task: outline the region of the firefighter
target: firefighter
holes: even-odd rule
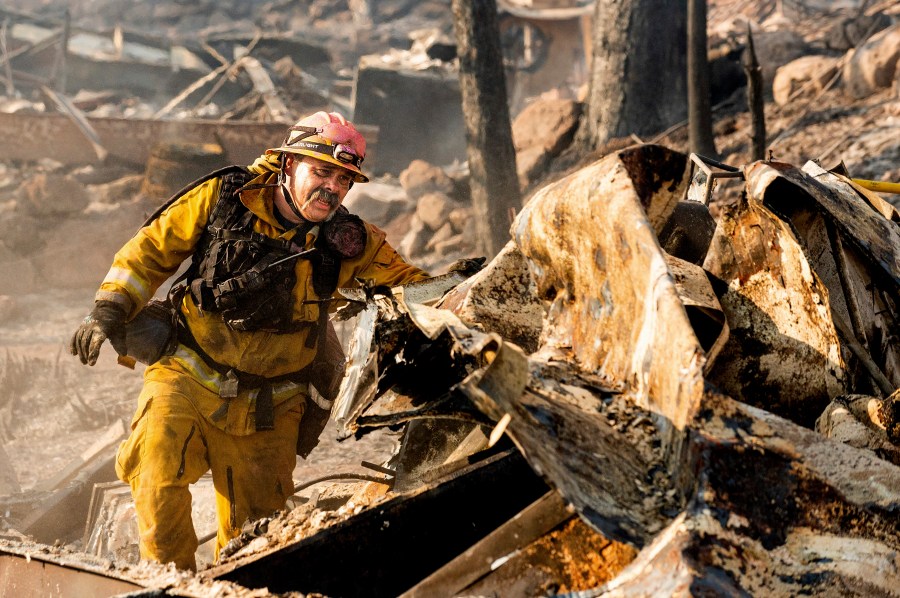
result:
[[[218,526],[216,553],[240,532],[243,522],[266,516],[283,507],[292,494],[298,429],[309,395],[308,373],[328,317],[329,300],[336,287],[356,286],[361,279],[380,285],[397,285],[427,278],[427,273],[405,262],[385,240],[385,232],[349,213],[341,204],[352,185],[369,181],[361,168],[366,152],[366,141],[353,125],[338,113],[318,112],[295,123],[280,146],[268,150],[249,167],[220,170],[173,199],[120,249],[95,297],[94,308],[73,335],[69,350],[87,365],[95,365],[102,342],[108,339],[120,356],[128,353],[125,326],[188,257],[191,264],[169,293],[177,318],[177,341],[170,352],[147,367],[129,438],[118,447],[116,475],[130,485],[137,513],[142,558],[196,571],[195,553],[198,543],[191,519],[190,485],[211,469],[215,489]]]

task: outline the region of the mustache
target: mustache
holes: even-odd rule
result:
[[[332,207],[338,204],[340,199],[337,193],[333,193],[323,188],[319,187],[312,191],[309,196],[307,201],[310,203],[317,200],[326,202]]]

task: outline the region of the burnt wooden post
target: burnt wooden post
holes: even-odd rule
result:
[[[690,150],[695,153],[711,157],[717,157],[712,127],[712,115],[710,95],[710,76],[707,49],[707,0],[688,0],[687,9],[688,13],[687,22],[688,49],[687,54],[688,84],[689,142]]]
[[[600,148],[614,138],[653,135],[687,118],[686,17],[687,13],[686,0],[596,0],[593,24],[592,54],[588,94],[585,103],[585,114],[575,141],[587,152]]]
[[[748,43],[743,56],[743,66],[747,79],[747,102],[750,113],[751,127],[751,150],[750,154],[751,160],[765,160],[766,135],[763,88],[761,69],[755,53],[751,31],[748,24]]]
[[[9,26],[9,19],[5,17],[0,28],[0,50],[2,50],[4,71],[6,82],[6,95],[11,98],[15,96],[15,89],[13,81],[13,75],[9,55],[7,41],[7,37]]]
[[[467,139],[467,150],[477,250],[489,258],[497,254],[509,240],[510,214],[520,208],[520,196],[500,45],[496,0],[452,0],[455,33],[458,46],[460,85]]]
[[[64,15],[64,21],[61,33],[60,44],[53,70],[53,76],[51,80],[55,80],[55,87],[58,92],[65,95],[67,79],[67,57],[71,26],[71,18],[70,11],[66,9]]]

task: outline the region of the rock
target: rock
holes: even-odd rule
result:
[[[516,152],[516,166],[519,185],[521,189],[525,189],[533,182],[539,180],[540,176],[546,171],[550,163],[550,157],[543,148],[535,146],[524,149]]]
[[[514,120],[512,124],[512,132],[515,149],[520,150],[525,148],[538,146],[544,148],[550,153],[555,155],[559,153],[569,145],[582,112],[582,105],[574,100],[560,99],[540,99],[529,104]]]
[[[419,159],[414,159],[399,176],[400,184],[410,199],[417,202],[424,194],[432,192],[439,192],[449,196],[455,192],[455,185],[452,179],[439,167]]]
[[[863,45],[855,50],[843,69],[843,75],[846,88],[853,97],[859,99],[867,97],[882,88],[888,88],[893,84],[896,74],[898,59],[900,59],[900,22],[898,24],[882,31],[872,37]]]
[[[383,229],[386,234],[387,242],[393,246],[398,247],[409,230],[411,221],[415,218],[415,214],[412,210],[400,214],[381,228]]]
[[[770,90],[774,80],[777,69],[796,59],[811,53],[809,44],[798,34],[786,29],[772,31],[753,31],[754,46],[758,61],[761,67],[764,87]]]
[[[432,192],[424,195],[419,199],[416,208],[416,216],[432,231],[437,231],[448,223],[448,217],[451,211],[457,207],[456,203],[445,194],[438,192]]]
[[[356,185],[348,192],[343,203],[352,213],[356,214],[366,221],[381,226],[390,222],[400,214],[415,207],[402,188],[396,185],[374,182]]]
[[[414,216],[410,221],[408,231],[401,241],[397,249],[401,255],[407,258],[420,255],[431,235],[431,233],[423,222],[418,217]]]
[[[867,38],[891,25],[891,20],[889,16],[883,13],[878,13],[871,15],[862,15],[845,19],[833,24],[824,34],[825,45],[830,49],[843,52],[855,47]]]
[[[454,237],[454,232],[450,222],[445,222],[441,227],[437,229],[426,245],[425,249],[428,251],[435,251],[437,245],[446,241]]]
[[[90,198],[84,186],[71,176],[48,173],[38,173],[24,182],[20,189],[20,196],[30,212],[38,216],[51,215],[66,215],[81,212],[90,203]]]
[[[103,184],[94,185],[89,188],[93,203],[105,205],[112,205],[124,202],[130,202],[140,195],[141,190],[144,180],[143,175],[129,175],[119,179]],[[154,203],[161,203],[161,200],[155,199]]]
[[[525,187],[540,177],[552,159],[560,154],[572,142],[582,111],[582,105],[574,100],[562,99],[540,99],[529,104],[512,122],[512,132],[516,155],[517,168],[521,186]]]
[[[0,213],[0,245],[18,256],[29,255],[43,246],[45,241],[44,228],[40,220],[28,213],[21,210],[11,210]]]
[[[801,97],[810,98],[820,92],[836,73],[838,59],[821,55],[811,55],[796,59],[778,69],[773,82],[773,95],[777,104],[785,105],[794,99]]]
[[[472,246],[468,243],[465,235],[461,234],[457,234],[445,240],[435,243],[434,248],[435,253],[446,258],[451,255],[471,250]]]
[[[458,233],[465,233],[471,230],[472,209],[469,207],[460,207],[452,210],[447,217],[452,226],[454,231]]]

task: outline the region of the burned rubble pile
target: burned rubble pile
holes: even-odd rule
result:
[[[653,140],[618,139],[591,157],[576,155],[571,145],[582,114],[577,65],[551,85],[547,70],[560,70],[552,53],[509,77],[517,169],[527,201],[511,223],[510,243],[476,275],[446,275],[404,288],[341,290],[349,360],[333,419],[341,440],[389,434],[401,440],[384,461],[364,462],[352,472],[329,470],[330,460],[299,484],[288,510],[248,525],[217,562],[196,576],[137,561],[135,529],[127,486],[113,481],[112,457],[137,393],[121,370],[97,402],[75,395],[78,415],[92,426],[66,456],[78,455],[59,472],[39,475],[40,464],[0,453],[4,512],[0,562],[18,571],[2,587],[21,591],[20,579],[72,588],[73,595],[112,595],[141,590],[170,596],[361,595],[821,595],[894,596],[900,586],[900,373],[896,346],[900,249],[894,196],[872,192],[868,180],[897,180],[900,171],[897,8],[891,3],[854,3],[845,11],[815,0],[780,3],[709,2],[718,161],[686,154],[687,130],[677,126]],[[334,0],[194,3],[42,0],[39,12],[2,9],[12,71],[0,112],[0,129],[16,142],[0,152],[0,320],[40,311],[29,303],[48,288],[82,294],[82,310],[116,250],[167,195],[214,167],[252,161],[264,147],[275,145],[296,114],[322,108],[350,113],[371,142],[372,183],[354,187],[345,202],[349,209],[381,227],[404,256],[435,273],[475,253],[448,2]],[[750,162],[742,82],[733,79],[748,22],[752,22],[772,101],[766,106],[772,137],[768,161]],[[506,2],[509,32],[526,24],[566,39],[569,56],[586,13],[548,24],[520,2]],[[22,401],[0,405],[0,450],[23,446],[12,414]],[[68,330],[82,314],[72,308],[37,325]],[[441,135],[420,135],[422,97],[431,98],[428,127]],[[25,377],[38,375],[31,361],[11,362],[8,354],[4,382],[11,364]],[[72,12],[68,53],[59,53],[67,6]]]
[[[660,146],[643,145],[616,152],[539,191],[516,218],[509,246],[480,272],[429,306],[437,294],[414,288],[346,294],[359,322],[334,416],[344,436],[410,421],[402,449],[385,471],[393,478],[372,484],[334,514],[294,511],[256,528],[208,576],[275,591],[315,591],[330,595],[544,595],[583,591],[593,596],[656,595],[895,595],[898,578],[900,479],[897,456],[900,408],[892,341],[883,333],[894,326],[900,256],[896,209],[840,172],[770,161],[724,171]],[[723,213],[712,235],[695,235],[706,196],[719,174],[742,178],[746,194],[734,209]],[[355,577],[336,579],[324,563],[339,556]],[[460,529],[460,516],[482,530]],[[693,229],[680,226],[688,212]],[[440,546],[427,543],[437,533]]]
[[[323,529],[293,529],[294,538],[285,542],[286,522],[267,524],[279,533],[252,540],[209,573],[250,586],[264,570],[269,590],[310,589],[332,595],[361,595],[374,586],[381,595],[482,595],[494,592],[539,595],[589,590],[593,596],[727,594],[896,595],[900,476],[896,460],[899,372],[893,364],[891,343],[881,331],[892,329],[900,260],[896,209],[846,176],[810,163],[801,168],[778,162],[755,162],[738,171],[747,192],[734,210],[722,215],[712,237],[694,239],[703,249],[688,262],[666,251],[674,237],[659,237],[674,214],[697,207],[710,184],[699,162],[660,146],[636,146],[611,155],[540,191],[516,219],[510,245],[481,272],[429,308],[415,292],[352,297],[362,311],[335,417],[345,435],[412,420],[404,446],[393,465],[395,492]],[[442,510],[443,493],[452,493],[468,479],[479,499],[474,504],[454,495],[456,510],[479,512],[527,497],[530,505],[475,543],[464,537],[443,561],[422,553],[423,535],[441,531],[441,544],[452,544],[467,532],[449,530],[432,518],[454,518]],[[360,578],[337,580],[317,572],[297,573],[300,564],[327,558],[349,541],[359,553],[342,559]],[[574,516],[609,547],[577,559],[562,571],[547,564],[585,541],[585,533],[560,529]],[[485,485],[484,469],[499,477],[521,466],[522,456],[537,481],[518,471],[515,490]],[[454,438],[446,452],[417,450],[411,439],[422,433]],[[534,546],[553,530],[557,552],[549,557]],[[422,502],[430,502],[428,530],[416,529]],[[532,306],[549,301],[546,320]],[[628,563],[627,546],[643,549]],[[390,546],[390,562],[377,554]],[[513,524],[530,533],[511,533]]]

